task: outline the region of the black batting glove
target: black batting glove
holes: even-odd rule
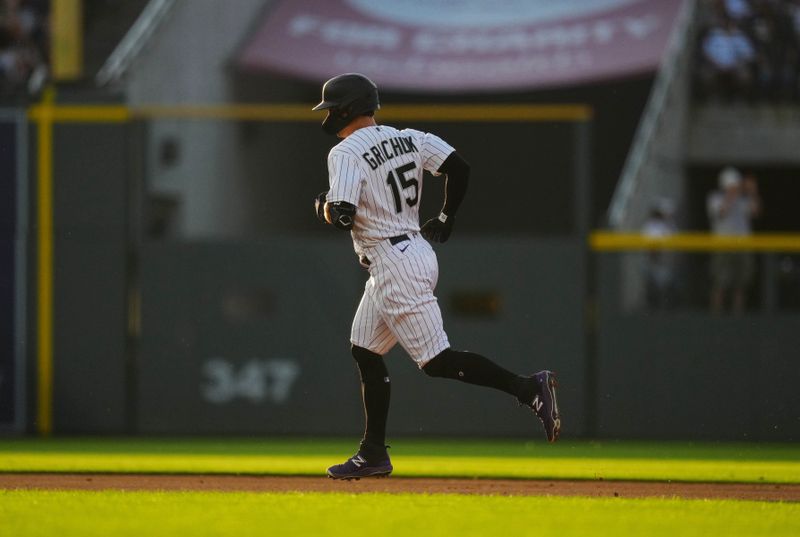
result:
[[[423,237],[428,240],[433,242],[444,243],[449,239],[454,223],[454,217],[445,215],[443,212],[436,218],[431,219],[424,223],[420,231]]]
[[[323,223],[327,223],[324,210],[326,201],[327,192],[321,192],[314,200],[314,206],[316,215],[319,221]]]

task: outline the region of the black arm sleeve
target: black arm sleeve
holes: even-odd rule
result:
[[[453,151],[445,160],[437,171],[446,175],[445,198],[445,202],[442,211],[445,215],[454,217],[459,207],[465,196],[467,189],[469,180],[470,166],[457,152]]]

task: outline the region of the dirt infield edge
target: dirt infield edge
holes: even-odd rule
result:
[[[239,491],[262,492],[389,493],[465,494],[517,496],[574,496],[640,498],[732,499],[736,500],[800,502],[800,484],[693,483],[681,482],[538,480],[484,479],[416,478],[392,477],[381,479],[364,479],[356,481],[336,481],[323,477],[208,475],[21,473],[0,473],[0,489],[88,490],[165,491]]]

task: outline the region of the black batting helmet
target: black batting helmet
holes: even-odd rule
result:
[[[356,73],[345,73],[332,78],[325,83],[322,88],[322,101],[312,110],[328,110],[328,114],[322,124],[323,129],[326,133],[335,135],[346,126],[355,118],[362,115],[370,115],[380,108],[377,87],[370,79],[363,75]]]

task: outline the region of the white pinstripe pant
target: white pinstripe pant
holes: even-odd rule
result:
[[[398,341],[420,368],[430,360],[450,346],[443,325],[443,321],[437,299],[433,294],[438,278],[438,264],[435,253],[429,243],[417,233],[408,233],[410,240],[393,245],[386,239],[364,253],[370,262],[369,269],[370,277],[366,283],[364,292],[353,321],[350,343],[384,356]]]

